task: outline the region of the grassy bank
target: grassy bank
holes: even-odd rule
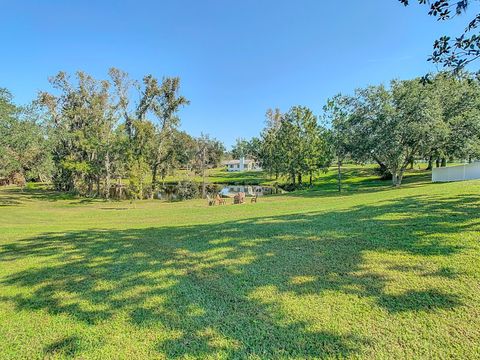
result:
[[[276,178],[264,171],[229,172],[222,168],[215,169],[209,169],[206,174],[205,181],[208,183],[218,184],[259,185],[271,186],[275,184],[287,184],[289,180],[285,177]],[[369,186],[380,186],[385,185],[390,186],[389,182],[375,181],[379,176],[374,165],[368,165],[364,166],[353,164],[346,164],[342,168],[343,179],[348,190],[350,184],[358,184],[362,181]],[[336,187],[337,181],[337,167],[331,167],[326,171],[315,174],[313,178],[313,185],[321,190],[325,190],[325,185],[334,184]],[[193,173],[182,170],[177,170],[175,174],[165,177],[164,181],[168,183],[175,183],[186,179],[200,183],[203,181],[202,177]],[[423,175],[426,179],[430,177],[430,173],[424,171],[426,164],[417,164],[413,170],[409,170],[406,175],[407,178],[412,175]],[[303,180],[305,185],[309,185],[309,179],[306,175]]]

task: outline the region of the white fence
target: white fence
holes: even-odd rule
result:
[[[432,182],[439,182],[460,181],[478,179],[480,179],[480,162],[476,162],[474,163],[457,166],[437,168],[434,168],[432,174]]]

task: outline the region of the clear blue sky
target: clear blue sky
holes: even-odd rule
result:
[[[38,90],[50,89],[47,78],[60,70],[71,72],[81,69],[99,78],[105,78],[108,68],[114,66],[127,71],[132,77],[140,79],[148,73],[158,76],[181,76],[183,93],[192,103],[181,112],[182,128],[195,135],[205,132],[231,145],[238,136],[247,138],[257,135],[263,127],[265,110],[270,107],[278,107],[284,111],[296,104],[308,106],[318,114],[327,98],[339,92],[349,93],[356,87],[386,82],[393,78],[411,78],[436,69],[426,62],[434,39],[445,33],[458,34],[470,18],[466,16],[447,23],[439,23],[426,15],[426,8],[417,6],[405,8],[396,0],[243,0],[101,1],[29,0],[15,1],[0,0],[0,87],[6,87],[12,91],[18,103],[26,103],[34,98]]]

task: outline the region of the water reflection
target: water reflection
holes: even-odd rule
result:
[[[230,185],[224,187],[220,192],[220,196],[233,196],[238,193],[241,192],[245,193],[248,196],[253,196],[257,195],[258,196],[269,195],[273,194],[277,192],[275,188],[270,187],[258,186],[252,186],[234,185]]]

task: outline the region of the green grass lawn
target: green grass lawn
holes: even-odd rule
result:
[[[410,173],[403,188],[393,189],[386,183],[371,179],[367,168],[351,168],[347,173],[346,192],[340,196],[335,191],[334,173],[327,173],[316,184],[315,190],[261,198],[259,203],[208,208],[204,200],[173,203],[146,201],[136,203],[84,200],[36,188],[24,191],[11,187],[0,189],[0,359],[76,358],[80,359],[245,358],[255,359],[276,358],[443,358],[474,359],[480,357],[480,181],[431,185],[423,172]]]

